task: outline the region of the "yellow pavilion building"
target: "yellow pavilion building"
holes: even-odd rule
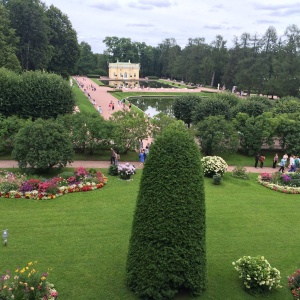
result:
[[[139,76],[140,64],[135,64],[130,62],[130,60],[127,62],[121,62],[117,61],[116,63],[109,63],[109,79],[118,80],[138,80]]]

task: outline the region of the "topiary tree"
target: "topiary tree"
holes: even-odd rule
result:
[[[155,140],[145,164],[141,180],[136,209],[134,217],[127,261],[127,284],[138,296],[144,299],[170,299],[181,290],[187,290],[193,295],[199,295],[205,289],[206,283],[205,210],[205,198],[203,182],[203,173],[200,160],[200,154],[197,146],[185,127],[182,123],[171,125]]]
[[[64,167],[69,163],[73,161],[74,153],[71,141],[67,132],[62,125],[60,125],[57,121],[51,120],[45,120],[39,119],[36,121],[30,123],[21,129],[16,136],[12,153],[13,158],[18,162],[20,168],[25,169],[28,167],[37,172],[45,172],[55,166]]]

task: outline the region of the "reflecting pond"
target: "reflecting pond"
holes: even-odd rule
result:
[[[119,88],[123,87],[132,88],[177,88],[175,89],[179,88],[173,85],[156,81],[138,81],[130,80],[132,81],[114,80],[101,80],[101,81],[103,84]]]
[[[144,112],[152,117],[157,114],[161,112],[170,116],[173,116],[173,111],[172,106],[175,99],[175,97],[171,97],[159,98],[161,97],[153,98],[137,98],[129,97],[132,104],[136,105],[139,108]]]

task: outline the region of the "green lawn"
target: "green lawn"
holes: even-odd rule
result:
[[[76,81],[73,78],[73,88],[72,88],[74,92],[76,104],[79,108],[81,112],[86,112],[93,113],[95,112],[95,108],[85,95],[77,85]]]
[[[0,199],[0,209],[1,213],[0,228],[9,230],[8,247],[0,246],[0,270],[3,274],[6,269],[13,269],[26,264],[30,261],[38,261],[38,270],[43,271],[51,267],[49,281],[55,283],[60,294],[58,298],[63,300],[138,299],[125,287],[125,265],[132,220],[142,171],[138,170],[132,181],[126,182],[110,176],[107,185],[100,190],[84,193],[69,194],[50,201]],[[251,180],[244,181],[233,178],[226,173],[221,186],[213,186],[210,179],[205,179],[207,217],[207,240],[208,286],[203,296],[195,299],[213,300],[224,299],[237,300],[254,298],[244,292],[237,272],[233,269],[232,262],[244,255],[264,255],[271,265],[281,271],[283,288],[272,293],[270,299],[283,300],[292,298],[286,286],[286,277],[299,267],[298,252],[298,231],[300,227],[299,211],[300,207],[299,196],[276,193],[259,185],[255,181],[257,175],[251,174]],[[175,299],[192,299],[186,294]]]

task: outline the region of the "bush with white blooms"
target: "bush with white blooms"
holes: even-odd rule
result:
[[[252,256],[244,256],[237,261],[232,263],[239,274],[239,277],[242,278],[244,286],[249,293],[254,293],[258,294],[267,292],[274,288],[278,288],[282,287],[280,284],[281,275],[280,277],[280,271],[275,268],[271,267],[268,261],[262,256],[250,257]]]
[[[217,174],[223,175],[226,171],[228,166],[224,159],[218,156],[206,156],[201,159],[204,173],[204,176],[208,177],[212,177]]]

